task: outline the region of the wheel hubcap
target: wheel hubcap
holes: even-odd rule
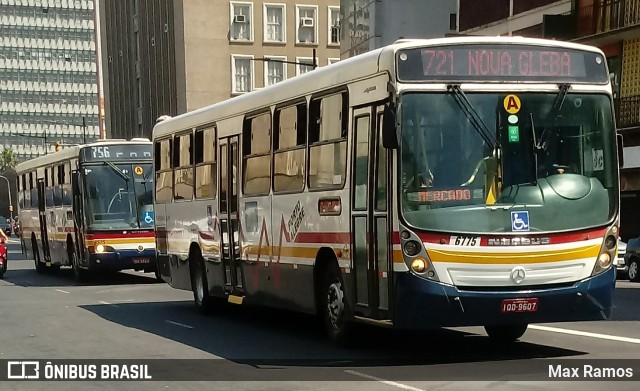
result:
[[[327,302],[329,319],[332,325],[335,329],[339,329],[342,326],[340,325],[344,309],[343,292],[341,283],[337,281],[331,284],[328,289],[328,298]]]
[[[632,279],[636,278],[638,271],[638,263],[636,262],[632,262],[629,266],[629,268],[628,273],[630,278]]]

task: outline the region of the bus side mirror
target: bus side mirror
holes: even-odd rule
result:
[[[398,141],[398,137],[396,129],[396,113],[395,104],[391,102],[385,103],[383,114],[382,133],[382,139],[384,148],[391,149],[397,149],[399,145]]]
[[[623,135],[621,134],[617,134],[617,138],[618,158],[618,163],[620,168],[624,167],[624,150]]]

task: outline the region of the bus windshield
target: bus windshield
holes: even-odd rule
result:
[[[152,169],[152,164],[114,164],[110,162],[103,162],[102,164],[85,166],[84,171],[85,181],[88,228],[98,230],[116,230],[138,228],[153,228]]]
[[[401,98],[401,210],[406,223],[416,228],[446,232],[488,233],[513,231],[512,212],[526,211],[529,220],[527,230],[545,232],[566,230],[603,225],[613,218],[617,209],[617,162],[615,152],[615,135],[610,97],[598,94],[574,94],[562,89],[559,93],[466,93],[462,98],[454,93],[405,93]],[[460,98],[472,108],[465,110]]]

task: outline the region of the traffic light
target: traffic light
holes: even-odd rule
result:
[[[59,142],[55,142],[54,146],[55,152],[57,152],[61,150],[61,144]]]

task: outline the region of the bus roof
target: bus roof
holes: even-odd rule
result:
[[[561,41],[533,38],[513,37],[462,36],[433,39],[402,39],[390,45],[338,62],[330,66],[319,68],[313,71],[272,85],[159,122],[154,126],[153,139],[161,138],[177,131],[210,124],[214,121],[220,120],[272,105],[289,101],[382,72],[393,72],[395,53],[400,49],[435,46],[473,44],[523,44],[573,49],[593,52],[604,55],[600,49],[592,46]]]
[[[114,145],[138,145],[151,144],[150,140],[140,139],[129,141],[122,139],[100,139],[92,143],[81,145],[76,145],[65,148],[60,151],[41,156],[18,164],[16,167],[16,171],[19,175],[26,171],[32,170],[36,168],[49,166],[58,162],[76,158],[79,157],[80,150],[91,147],[98,147]]]

